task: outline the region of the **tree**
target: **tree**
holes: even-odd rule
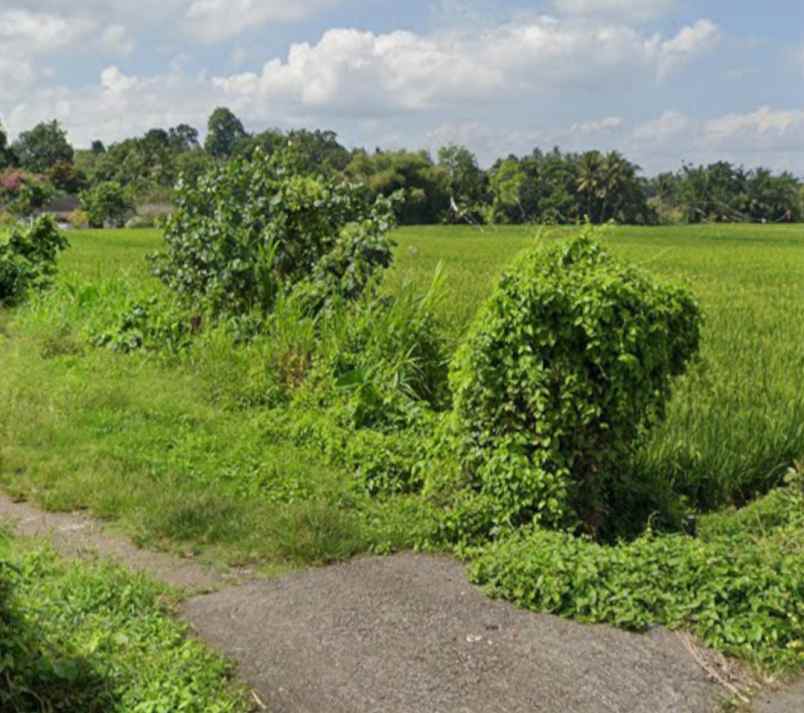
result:
[[[490,174],[490,188],[493,199],[490,218],[487,222],[501,222],[505,223],[514,222],[525,217],[521,199],[521,193],[527,179],[526,175],[518,160],[514,158],[509,158],[499,164]]]
[[[49,122],[42,122],[31,130],[21,134],[13,146],[16,155],[21,166],[27,170],[37,173],[44,173],[58,162],[73,162],[74,152],[67,138],[66,132],[57,120]]]
[[[48,170],[47,177],[50,182],[56,189],[72,194],[77,194],[86,187],[86,176],[77,169],[73,163],[63,161],[55,164]]]
[[[211,155],[217,158],[231,158],[239,141],[247,137],[247,133],[241,121],[227,108],[219,107],[214,110],[208,121],[208,133],[205,143],[205,150]]]
[[[584,214],[591,222],[596,223],[600,222],[600,214],[599,205],[601,193],[606,194],[602,178],[603,168],[603,157],[599,151],[589,151],[582,155],[577,164],[578,171],[577,184],[577,189],[584,207]]]
[[[186,124],[181,124],[168,130],[169,143],[172,149],[177,152],[182,152],[194,150],[200,147],[198,130]]]
[[[5,207],[11,214],[20,218],[32,217],[37,211],[41,210],[52,197],[53,193],[52,186],[45,181],[39,176],[31,174],[19,169],[15,169],[3,175],[0,185],[0,197],[6,203]]]
[[[331,174],[344,170],[350,162],[351,158],[350,152],[338,142],[337,134],[333,131],[325,130],[311,131],[304,129],[290,131],[287,136],[287,143],[292,146],[300,160],[302,169],[311,172],[320,172]]]
[[[448,178],[448,185],[451,201],[454,205],[469,209],[482,201],[484,190],[484,175],[478,164],[476,156],[466,147],[457,145],[450,145],[438,149],[438,165],[445,170]]]
[[[166,130],[159,128],[150,129],[145,135],[142,141],[150,147],[157,150],[161,149],[166,150],[170,148],[170,136]]]
[[[288,137],[279,129],[267,129],[267,130],[251,136],[238,142],[236,149],[236,156],[251,159],[255,154],[258,148],[265,156],[271,156],[288,146]]]
[[[426,224],[442,221],[449,209],[449,195],[446,187],[447,181],[445,170],[434,165],[427,151],[388,151],[369,155],[363,150],[355,152],[344,173],[347,178],[365,183],[374,195],[390,196],[403,189],[404,198],[397,207],[397,218],[401,224]]]
[[[8,139],[4,129],[0,124],[0,170],[16,165],[16,158],[12,150],[8,145]]]
[[[91,145],[91,152],[96,155],[106,153],[106,148],[104,144],[101,140],[94,140]]]
[[[88,190],[81,193],[79,197],[82,209],[87,213],[90,226],[94,228],[103,228],[107,223],[117,227],[122,227],[128,214],[134,209],[132,203],[119,183],[111,181],[101,183]]]

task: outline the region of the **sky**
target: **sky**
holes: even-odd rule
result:
[[[486,166],[498,157],[558,145],[567,150],[618,149],[651,173],[722,159],[750,167],[762,165],[804,176],[804,3],[800,0],[338,0],[0,0],[0,119],[12,137],[43,120],[59,119],[75,145],[84,148],[97,138],[109,143],[156,128],[188,123],[204,131],[208,115],[216,106],[229,106],[251,131],[305,127],[336,130],[346,146],[435,149],[450,142],[468,145]]]

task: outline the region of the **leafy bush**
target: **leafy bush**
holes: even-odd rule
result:
[[[0,235],[0,305],[14,303],[22,299],[28,290],[40,290],[49,285],[56,270],[56,261],[59,253],[69,245],[50,216],[42,216],[26,227],[19,225],[13,227],[7,236]]]
[[[98,184],[88,190],[81,193],[79,197],[82,210],[87,214],[90,227],[95,228],[102,228],[107,224],[117,227],[123,227],[127,217],[133,210],[133,204],[121,184],[114,181],[107,181]]]
[[[792,474],[786,487],[772,494],[761,507],[774,523],[759,535],[743,526],[752,513],[737,514],[729,527],[720,519],[721,531],[701,540],[681,535],[655,537],[651,532],[631,543],[610,548],[566,534],[527,527],[508,539],[478,550],[469,575],[493,595],[509,599],[524,607],[590,622],[604,622],[639,631],[658,624],[691,630],[712,647],[772,669],[800,670],[804,662],[804,478]]]
[[[106,347],[114,351],[127,353],[143,349],[175,353],[189,347],[193,331],[198,329],[194,325],[200,325],[200,316],[194,316],[182,311],[176,303],[154,296],[141,301],[130,302],[116,324],[110,329],[95,335],[93,341],[95,346]]]
[[[471,490],[472,509],[486,510],[491,523],[496,526],[519,525],[535,520],[549,526],[567,526],[579,516],[588,532],[596,532],[605,514],[602,497],[606,479],[615,476],[619,464],[632,453],[642,433],[662,418],[671,390],[672,377],[682,374],[699,347],[700,310],[686,290],[659,283],[645,272],[618,264],[593,238],[595,230],[589,227],[576,239],[525,253],[502,278],[455,356],[450,375],[455,404],[455,435]]]
[[[309,306],[319,309],[333,294],[351,299],[363,293],[376,271],[391,264],[391,244],[386,235],[393,223],[391,202],[382,198],[371,204],[363,187],[325,178],[299,174],[291,159],[284,155],[267,158],[258,151],[252,161],[234,160],[224,166],[217,166],[192,185],[181,182],[177,187],[176,210],[166,223],[166,251],[151,258],[154,273],[185,300],[208,307],[215,315],[241,315],[256,311],[266,314],[273,308],[277,295],[303,283]]]

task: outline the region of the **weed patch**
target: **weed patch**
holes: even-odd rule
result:
[[[11,713],[78,711],[89,713],[134,713],[147,710],[194,711],[201,713],[246,713],[245,697],[232,685],[228,664],[188,637],[185,628],[171,617],[171,595],[167,590],[110,565],[83,563],[68,564],[58,559],[51,551],[5,538],[0,546],[0,597],[0,708]]]

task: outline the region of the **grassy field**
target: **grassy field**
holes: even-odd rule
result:
[[[642,452],[642,467],[669,479],[703,507],[716,507],[731,501],[739,504],[776,482],[790,462],[804,453],[804,281],[804,231],[798,226],[691,226],[682,228],[618,228],[609,240],[611,251],[656,273],[685,282],[702,303],[706,319],[702,360],[678,387],[667,421]],[[64,255],[60,282],[72,290],[71,314],[52,305],[23,314],[13,329],[18,339],[5,341],[3,390],[13,407],[7,412],[5,427],[14,429],[4,448],[4,477],[9,487],[26,487],[44,454],[35,442],[48,436],[66,441],[60,449],[47,448],[55,456],[56,482],[36,477],[40,496],[55,506],[63,496],[64,449],[69,463],[87,436],[95,461],[110,456],[96,430],[115,431],[116,416],[124,421],[128,450],[145,453],[154,445],[160,462],[165,456],[154,435],[169,423],[174,434],[190,433],[172,448],[176,458],[215,460],[215,451],[228,451],[233,441],[259,441],[238,416],[229,424],[198,391],[198,380],[191,370],[160,368],[148,361],[111,359],[104,354],[48,361],[42,354],[71,348],[70,334],[102,318],[103,302],[113,306],[127,290],[147,292],[152,284],[143,257],[161,242],[156,231],[72,233],[73,248]],[[390,290],[407,280],[426,288],[440,262],[446,271],[445,294],[439,306],[450,340],[456,343],[498,275],[516,253],[540,238],[537,230],[524,228],[489,228],[482,232],[469,228],[433,227],[398,230],[397,263],[388,281]],[[22,457],[27,477],[11,477],[20,448],[37,450],[36,457]],[[266,460],[245,443],[244,450],[224,461]],[[214,420],[209,441],[191,425],[195,418]],[[124,405],[142,398],[148,406],[145,423]],[[46,422],[64,416],[73,426],[51,430]],[[98,314],[89,317],[74,301],[93,302]],[[22,393],[27,382],[33,387],[27,396],[48,408],[32,408]]]
[[[272,352],[270,343],[242,348],[214,330],[186,352],[144,351],[127,355],[92,346],[93,338],[119,322],[120,311],[163,291],[149,275],[144,256],[161,245],[156,231],[70,232],[71,248],[63,256],[56,288],[12,312],[0,313],[0,474],[0,485],[7,491],[53,509],[88,508],[145,544],[187,551],[214,560],[257,563],[271,573],[310,563],[323,563],[370,551],[384,552],[432,544],[438,513],[415,492],[376,498],[355,484],[364,464],[349,459],[350,452],[372,455],[373,467],[390,468],[403,459],[388,434],[365,434],[334,427],[333,432],[307,429],[304,403],[295,413],[294,438],[283,429],[284,413],[261,402]],[[798,226],[705,226],[661,228],[615,228],[605,240],[614,255],[687,285],[700,300],[706,318],[701,358],[677,385],[666,422],[641,447],[632,468],[648,493],[671,493],[698,513],[713,513],[701,528],[732,527],[723,514],[776,487],[804,449],[804,230]],[[441,263],[445,279],[435,309],[450,353],[503,269],[520,250],[573,229],[542,233],[535,229],[429,227],[398,230],[397,260],[383,288],[394,295],[411,285],[425,291]],[[414,432],[403,446],[415,453],[418,437]],[[511,552],[494,554],[499,564]]]

